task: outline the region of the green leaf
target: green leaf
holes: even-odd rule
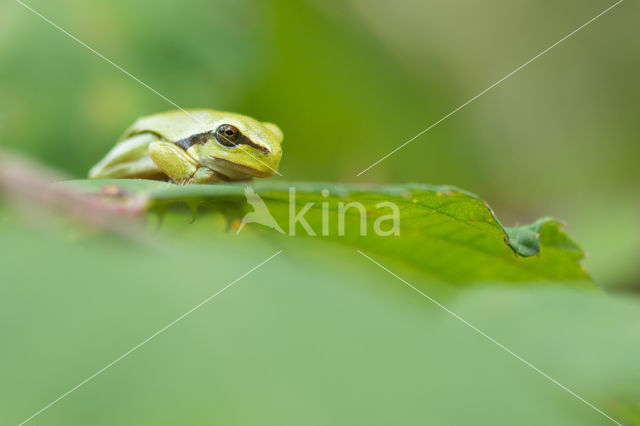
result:
[[[556,221],[544,219],[528,227],[504,230],[482,200],[453,188],[412,185],[391,187],[296,184],[296,211],[306,202],[317,202],[308,215],[310,225],[320,232],[324,199],[334,213],[339,201],[361,201],[371,217],[381,214],[374,204],[391,199],[402,209],[400,237],[360,236],[355,215],[347,219],[345,236],[308,237],[304,231],[293,237],[252,223],[238,235],[225,231],[225,217],[240,217],[247,209],[242,185],[184,187],[152,182],[71,182],[62,185],[88,194],[123,193],[104,184],[119,184],[129,196],[144,197],[148,210],[167,208],[159,230],[150,212],[147,238],[124,238],[72,226],[52,226],[42,233],[45,222],[40,216],[37,225],[0,207],[0,232],[6,249],[0,257],[0,313],[8,326],[1,328],[0,396],[8,409],[0,411],[0,424],[17,424],[71,389],[75,390],[31,420],[31,424],[124,424],[135,418],[137,424],[427,424],[570,424],[591,425],[608,424],[607,418],[485,337],[489,336],[624,425],[638,422],[640,336],[631,325],[640,321],[638,301],[570,288],[555,278],[578,266],[582,254]],[[288,183],[265,182],[254,186],[284,228],[288,230]],[[517,251],[539,240],[539,255],[517,257],[504,241],[507,236]],[[437,305],[358,253],[357,248],[436,301]],[[515,279],[485,280],[472,286],[463,284],[486,276],[507,277],[506,269]],[[195,223],[185,203],[199,207]],[[252,272],[257,265],[282,250],[277,257]],[[469,279],[443,285],[443,278]],[[542,279],[521,280],[535,273]],[[116,204],[122,195],[106,199]]]
[[[106,369],[30,421],[29,425],[121,424],[152,425],[171,424],[314,425],[419,425],[611,425],[606,418],[354,251],[350,246],[308,238],[263,238],[276,233],[234,235],[216,231],[216,216],[204,214],[192,225],[188,209],[168,215],[162,231],[148,245],[104,234],[53,229],[44,232],[37,226],[0,213],[0,232],[5,250],[0,258],[0,312],[4,326],[0,328],[1,424],[18,424],[233,282],[231,287]],[[425,276],[413,275],[374,256],[385,266],[622,424],[636,424],[640,418],[638,376],[640,303],[636,300],[532,282],[510,287],[487,282],[449,294],[433,294],[437,283]],[[253,272],[246,273],[280,249],[283,253]]]
[[[304,217],[315,236],[381,256],[387,260],[442,281],[461,283],[492,280],[510,283],[528,281],[561,281],[589,287],[591,279],[580,263],[585,254],[566,234],[561,223],[550,218],[542,218],[532,224],[513,228],[505,228],[487,204],[474,194],[453,187],[416,184],[384,186],[368,185],[348,185],[318,182],[287,182],[270,180],[250,184],[263,200],[279,225],[290,234],[295,231],[295,236],[284,236],[255,224],[247,225],[253,230],[267,233],[274,239],[311,237],[302,226],[291,226],[290,219],[308,203],[312,203]],[[183,186],[160,182],[136,180],[109,180],[105,181],[72,181],[64,184],[96,195],[106,186],[114,185],[124,190],[126,194],[147,197],[149,210],[162,213],[169,207],[185,204],[203,212],[221,211],[232,223],[253,209],[246,203],[245,184],[191,185]],[[398,206],[400,213],[400,235],[381,236],[374,232],[375,221],[391,213],[391,208],[380,206],[381,202],[390,202]],[[340,207],[352,202],[360,203],[366,211],[366,236],[360,229],[361,217],[358,209],[350,208],[344,214],[344,235],[339,231]],[[387,231],[391,224],[387,220],[380,226]],[[295,196],[290,195],[290,188],[295,188]]]

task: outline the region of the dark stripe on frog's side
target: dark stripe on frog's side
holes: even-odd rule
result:
[[[194,145],[203,144],[212,139],[215,139],[215,130],[211,130],[206,132],[195,134],[183,139],[173,142],[177,145],[186,150]],[[254,142],[248,137],[241,133],[239,137],[236,145],[247,145],[259,150],[264,154],[268,154],[269,152],[268,148],[265,147]]]
[[[183,139],[173,142],[182,148],[186,151],[189,148],[194,145],[200,144],[204,144],[214,136],[214,130],[206,132],[195,134]]]

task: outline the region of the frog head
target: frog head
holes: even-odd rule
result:
[[[184,148],[198,163],[227,177],[232,180],[248,179],[252,177],[268,177],[273,175],[277,172],[282,153],[281,145],[283,138],[283,134],[279,127],[272,123],[259,121],[243,115],[228,113],[211,124],[209,131],[175,142]]]

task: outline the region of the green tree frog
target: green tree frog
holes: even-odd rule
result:
[[[160,113],[140,118],[128,128],[108,154],[89,171],[90,179],[134,178],[164,180],[170,180],[177,183],[209,183],[248,180],[254,177],[269,177],[276,173],[282,155],[281,146],[283,134],[279,127],[272,123],[258,121],[250,117],[234,113],[203,109],[185,111],[181,110]]]

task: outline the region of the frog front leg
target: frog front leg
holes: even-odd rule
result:
[[[201,166],[181,148],[170,142],[157,141],[150,144],[148,151],[149,156],[155,165],[164,173],[176,183],[213,183],[223,181],[222,177],[212,170]]]

